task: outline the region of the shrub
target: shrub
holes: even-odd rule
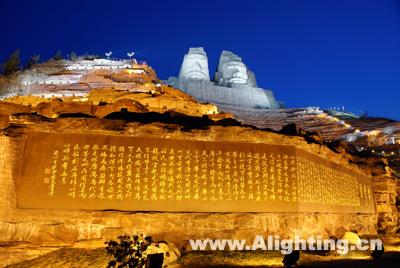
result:
[[[3,65],[2,64],[3,70],[5,75],[9,75],[15,72],[20,70],[21,67],[20,52],[21,51],[17,50],[16,51],[12,53]]]
[[[60,50],[59,50],[54,54],[53,59],[53,60],[58,61],[63,59],[63,58],[62,54]]]
[[[36,55],[31,56],[27,62],[26,67],[26,69],[28,69],[35,65],[35,64],[39,63],[40,59],[40,55],[38,54]]]
[[[141,268],[145,266],[146,260],[146,255],[143,253],[152,242],[151,237],[145,237],[143,240],[143,235],[130,237],[129,235],[118,236],[119,242],[112,240],[106,242],[106,248],[107,254],[112,255],[113,259],[108,264],[107,268],[115,268],[113,267],[121,268],[125,267],[132,268]]]

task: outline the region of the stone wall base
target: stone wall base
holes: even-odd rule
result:
[[[326,237],[341,237],[345,231],[355,231],[360,235],[376,235],[376,225],[377,219],[375,214],[330,214],[308,213],[179,213],[145,212],[91,211],[70,211],[15,209],[11,219],[4,221],[0,221],[0,242],[19,241],[25,241],[50,245],[71,244],[84,240],[102,239],[104,240],[113,239],[122,234],[142,234],[150,235],[156,240],[164,240],[171,241],[180,248],[184,247],[188,239],[245,239],[251,242],[256,235],[278,235],[282,238],[292,238],[295,234],[307,239],[310,235]]]
[[[399,197],[398,193],[399,185],[400,185],[399,180],[393,177],[383,176],[374,176],[373,179],[373,183],[376,205],[378,216],[378,232],[382,234],[394,234],[399,231],[399,226],[398,207],[396,206],[396,202]]]

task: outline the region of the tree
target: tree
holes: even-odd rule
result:
[[[62,60],[63,58],[62,54],[60,50],[59,50],[54,54],[53,59],[54,60],[58,61],[56,60]]]
[[[19,70],[20,70],[21,66],[20,54],[20,50],[18,48],[16,51],[11,54],[9,58],[5,61],[3,65],[2,64],[3,70],[5,75],[9,75]]]
[[[77,54],[73,51],[72,50],[69,56],[69,57],[71,61],[75,61],[77,58]]]
[[[38,54],[31,56],[28,61],[26,65],[27,70],[28,69],[35,65],[36,64],[40,61],[40,55]]]
[[[90,54],[85,54],[83,58],[85,59],[83,60],[91,60],[103,58],[101,56],[94,54],[92,54],[88,55]]]

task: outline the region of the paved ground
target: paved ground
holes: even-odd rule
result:
[[[191,252],[186,254],[178,261],[167,266],[167,267],[174,268],[231,267],[282,267],[282,257],[280,253],[272,252],[195,252]],[[7,266],[9,268],[28,268],[79,267],[106,267],[109,259],[103,248],[92,249],[72,248],[63,248],[51,251],[35,258]],[[380,260],[373,260],[364,254],[356,254],[352,256],[343,257],[339,256],[321,256],[302,252],[298,267],[346,267],[350,268],[359,267],[399,267],[400,259],[400,252],[386,252]]]
[[[100,240],[91,240],[74,244],[73,246],[65,246],[45,247],[28,243],[16,243],[0,244],[0,267],[17,268],[43,268],[66,267],[70,268],[97,267],[105,268],[110,259],[104,248],[104,242]],[[193,252],[184,253],[181,258],[166,267],[172,268],[235,267],[282,267],[282,263],[283,255],[277,251],[191,251]],[[301,254],[298,267],[340,267],[344,268],[365,267],[400,267],[400,237],[385,238],[385,252],[381,259],[377,260],[373,260],[368,252],[351,252],[345,256],[338,255],[333,252],[322,253],[312,252],[301,252]]]

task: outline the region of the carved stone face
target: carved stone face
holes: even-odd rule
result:
[[[198,48],[192,49],[191,47],[188,54],[185,55],[183,61],[180,71],[179,77],[180,79],[195,80],[210,80],[209,73],[208,64],[208,60],[207,56],[202,48]]]
[[[226,63],[222,64],[221,69],[221,73],[222,79],[224,84],[247,84],[248,82],[248,78],[246,66],[240,61],[227,61]]]
[[[220,56],[218,68],[215,78],[215,82],[220,85],[230,87],[235,84],[249,84],[249,79],[246,65],[243,63],[241,58],[235,54],[229,51],[223,51]]]

